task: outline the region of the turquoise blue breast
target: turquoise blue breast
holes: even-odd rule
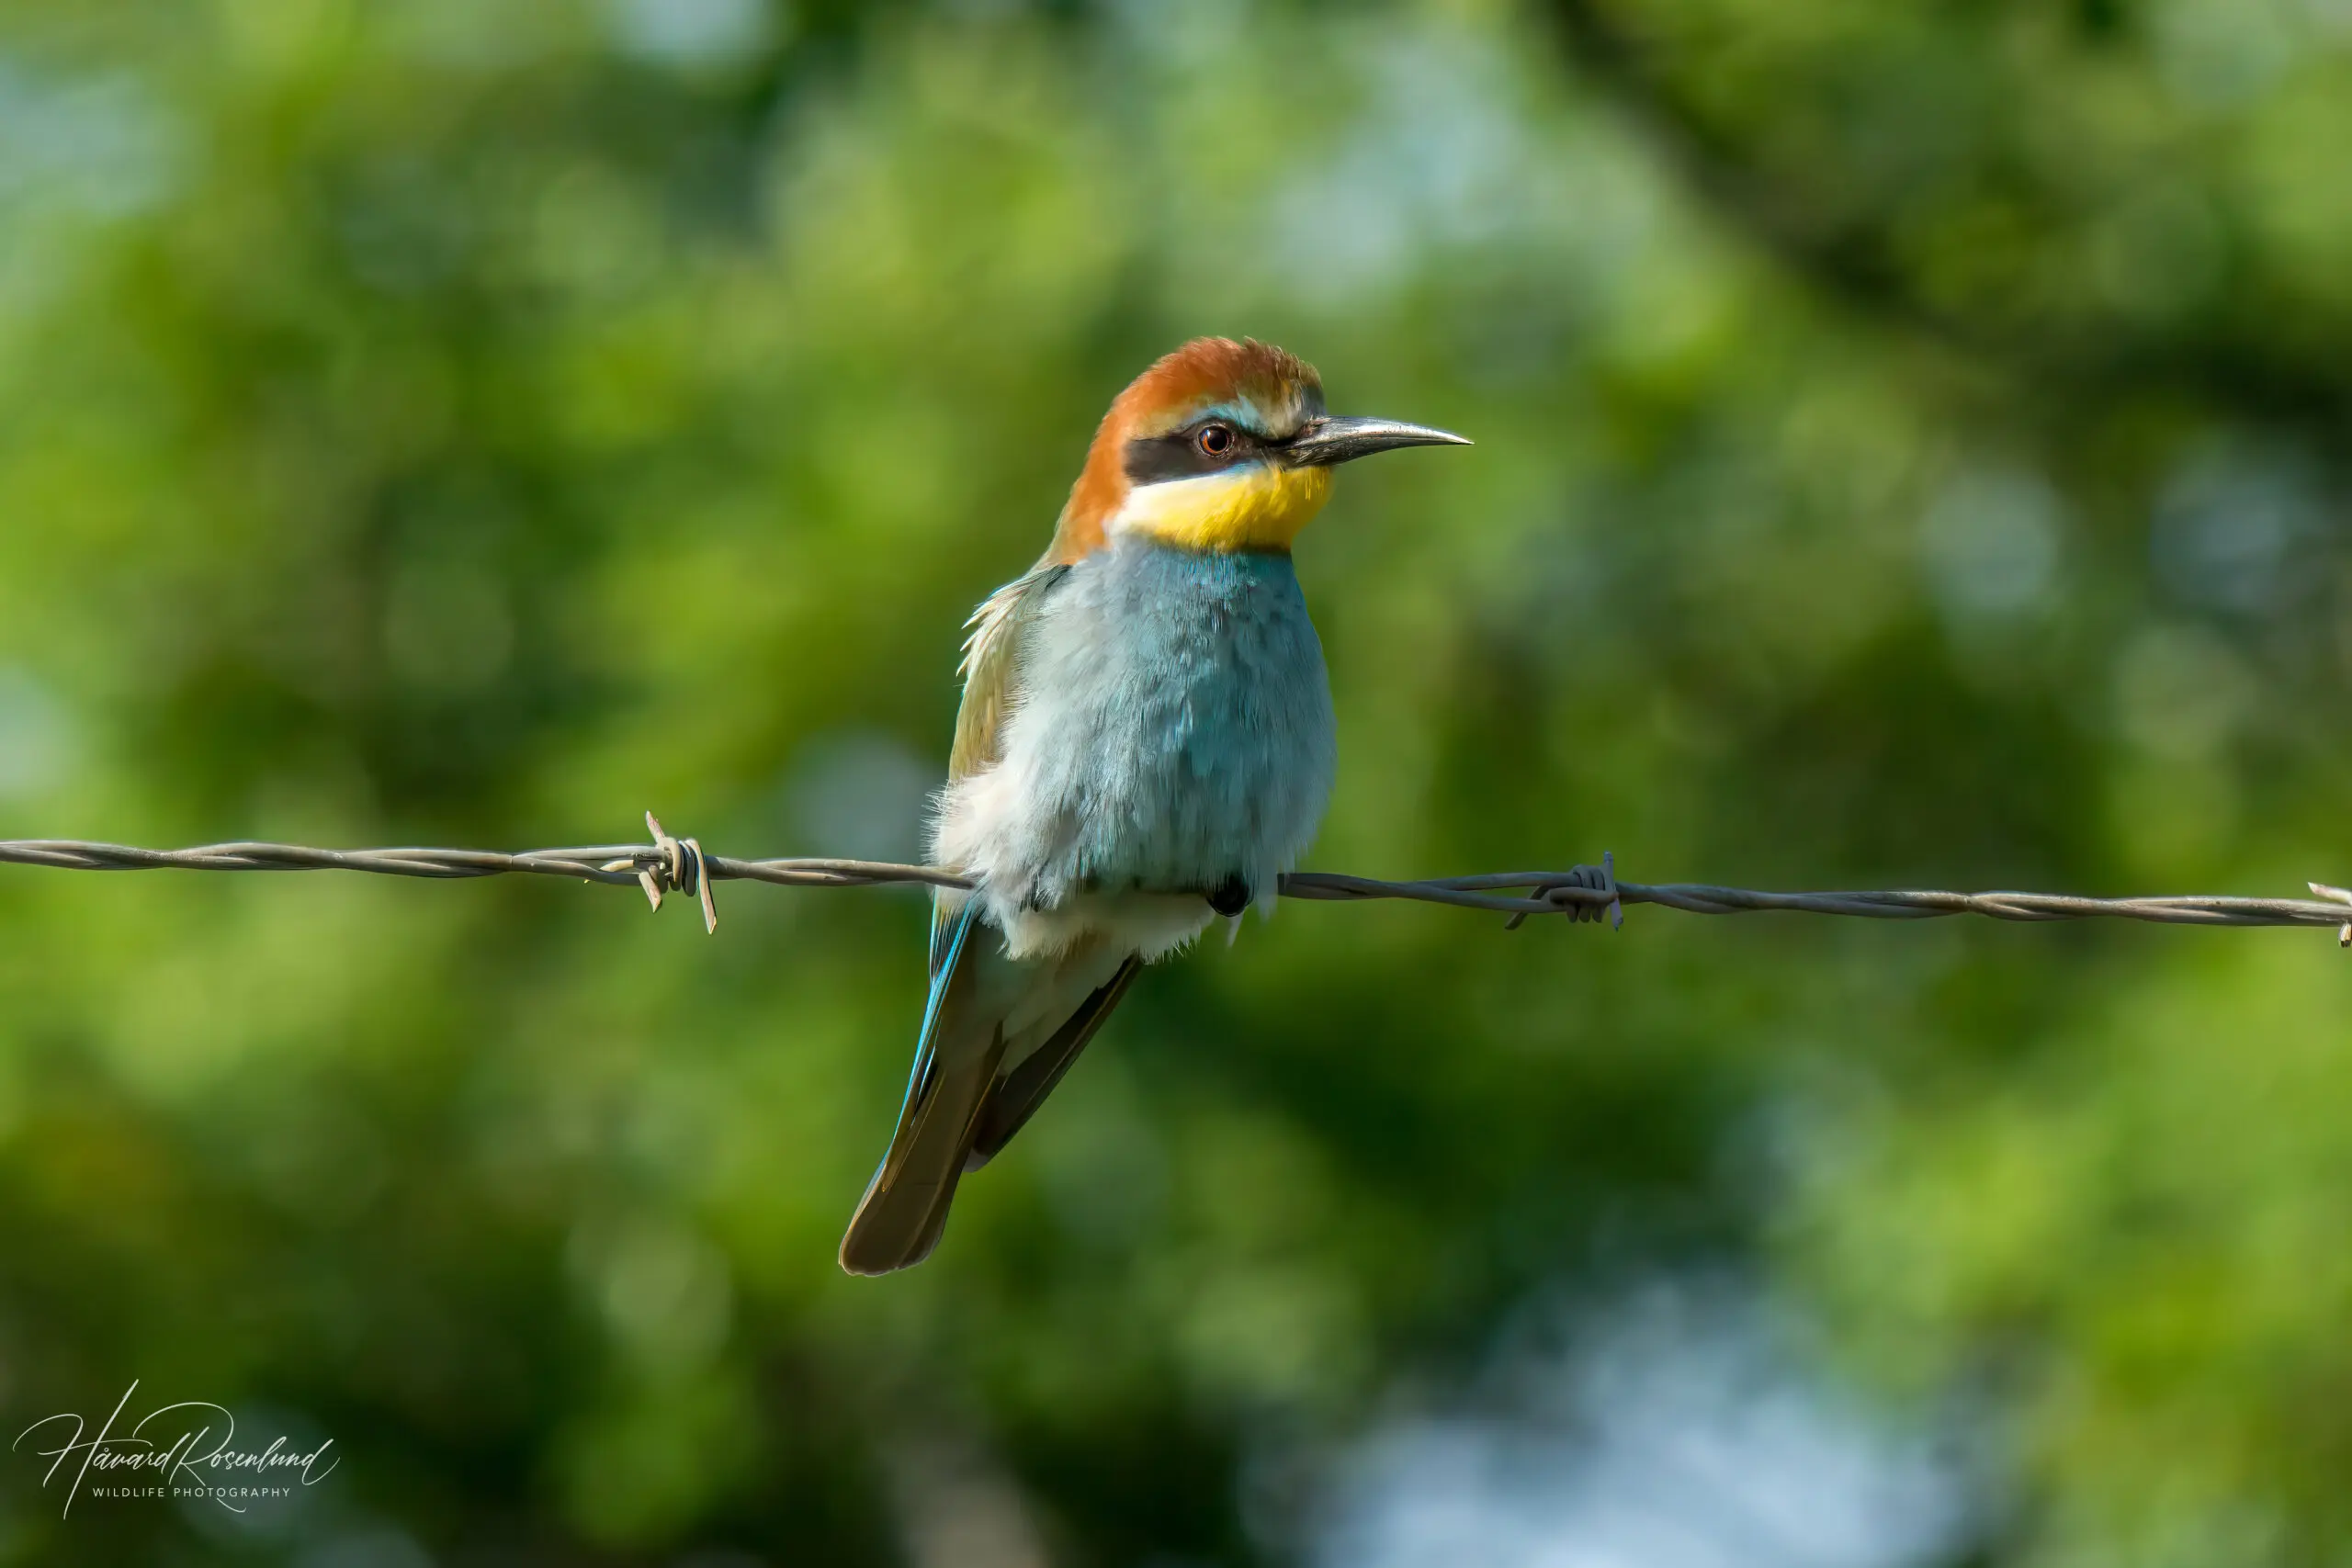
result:
[[[1336,766],[1335,728],[1323,655],[1288,555],[1193,552],[1126,540],[1071,568],[1029,629],[1021,653],[1019,717],[1030,774],[1023,839],[1035,847],[1031,901],[1050,908],[1074,890],[1204,891],[1237,877],[1261,897],[1310,843],[1330,793]]]

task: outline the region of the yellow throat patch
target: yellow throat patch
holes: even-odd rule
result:
[[[1284,552],[1329,499],[1333,477],[1328,468],[1289,468],[1253,464],[1239,469],[1142,487],[1132,492],[1119,518],[1119,526],[1170,547],[1213,552]]]

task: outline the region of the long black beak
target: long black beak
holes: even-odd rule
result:
[[[1430,427],[1372,418],[1323,417],[1308,423],[1283,449],[1286,461],[1296,466],[1330,466],[1384,451],[1417,446],[1472,444],[1464,437]]]

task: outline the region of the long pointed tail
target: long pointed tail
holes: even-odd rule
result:
[[[850,1274],[878,1275],[918,1264],[936,1247],[1005,1049],[1001,1009],[987,1006],[978,993],[985,955],[967,953],[979,908],[976,899],[957,912],[939,933],[942,942],[916,1057],[893,1142],[853,1217],[841,1247],[839,1263]]]
[[[991,1031],[994,1044],[948,1053],[929,1103],[912,1118],[892,1155],[869,1185],[842,1240],[839,1257],[842,1269],[855,1275],[880,1275],[915,1265],[928,1257],[940,1240],[1002,1048],[1001,1039]]]
[[[922,1261],[938,1243],[959,1180],[1001,1151],[1050,1093],[1120,999],[1141,964],[1137,956],[1097,943],[1083,943],[1052,960],[1015,962],[978,919],[978,902],[974,899],[934,919],[932,988],[910,1082],[892,1144],[854,1216],[839,1253],[842,1268],[854,1274],[884,1274]]]

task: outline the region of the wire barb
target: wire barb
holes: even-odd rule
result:
[[[1572,922],[1598,921],[1606,911],[1613,930],[1622,930],[1624,919],[1613,871],[1613,852],[1604,851],[1600,867],[1575,865],[1560,882],[1539,885],[1532,892],[1532,897],[1567,913]],[[1555,898],[1555,894],[1573,889],[1606,894],[1605,900],[1589,902],[1582,899]],[[1515,931],[1523,923],[1530,910],[1514,914],[1505,924],[1505,931]]]
[[[632,872],[656,914],[660,910],[665,893],[671,889],[699,897],[707,933],[715,935],[717,919],[711,874],[697,839],[671,836],[649,809],[644,818],[654,845],[650,855],[640,852],[609,861],[601,868],[607,872]]]
[[[2306,884],[2312,892],[2323,898],[2352,906],[2352,892],[2341,887],[2313,882]],[[2352,948],[2352,921],[2348,921],[2338,929],[2339,947]]]
[[[1319,901],[1405,900],[1505,913],[1513,928],[1530,915],[1566,915],[1573,921],[1608,919],[1622,929],[1623,907],[1642,903],[1709,916],[1778,911],[1886,919],[1921,919],[1969,914],[2014,922],[2105,918],[2201,926],[2298,926],[2334,929],[2341,944],[2352,949],[2352,890],[2315,882],[2308,885],[2318,901],[2196,895],[2109,898],[2007,891],[1967,893],[1934,890],[1776,892],[1694,884],[1645,885],[1616,879],[1612,853],[1603,853],[1600,866],[1396,882],[1333,873],[1298,872],[1281,877],[1281,896]],[[716,932],[715,882],[749,879],[784,886],[831,887],[901,885],[968,891],[973,883],[954,871],[937,867],[832,859],[734,860],[707,853],[695,839],[671,836],[648,812],[651,845],[609,845],[505,853],[473,850],[404,848],[345,851],[240,841],[168,852],[81,840],[0,840],[0,863],[85,871],[188,870],[253,872],[345,871],[439,879],[534,874],[640,886],[657,911],[667,891],[698,897],[707,931]]]

